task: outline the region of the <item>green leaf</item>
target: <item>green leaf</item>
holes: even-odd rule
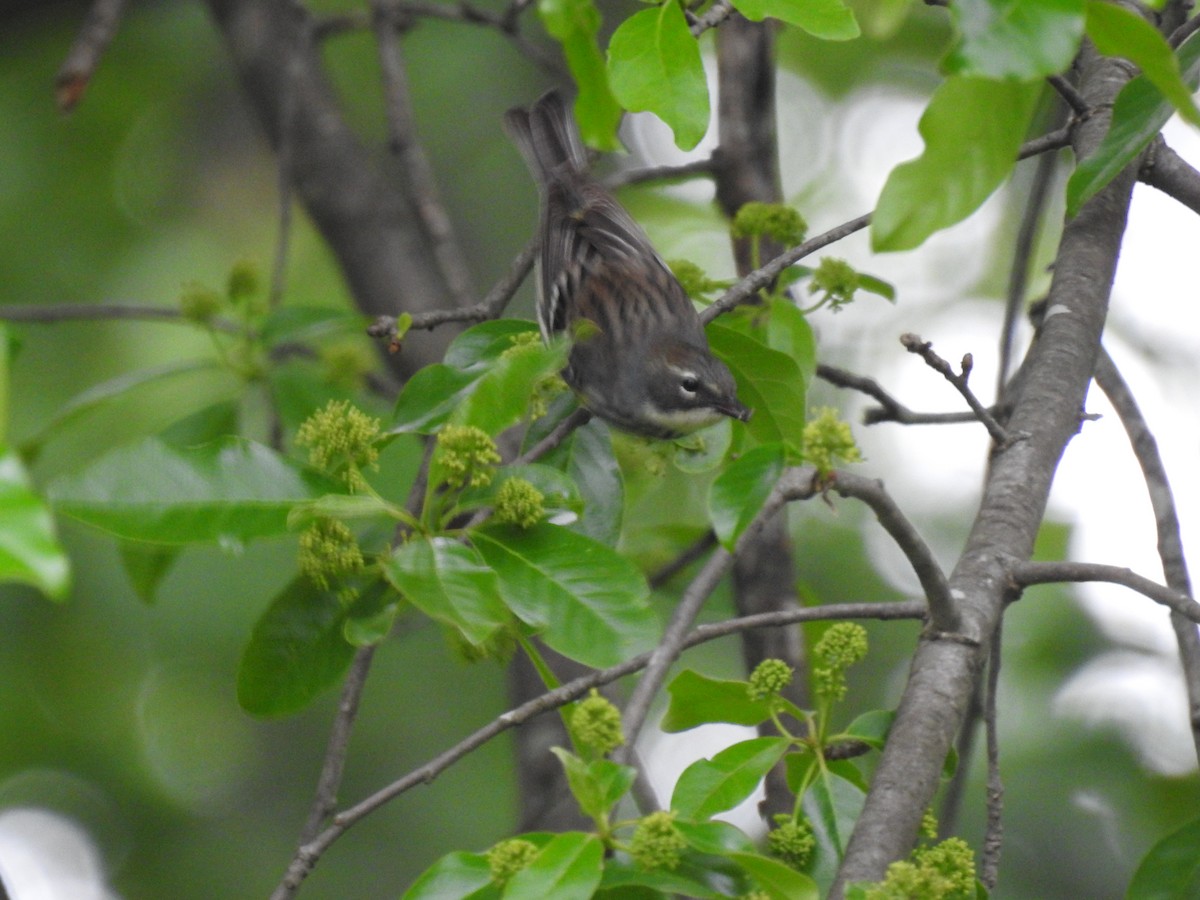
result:
[[[704,819],[733,808],[750,796],[762,779],[789,748],[790,740],[782,737],[760,737],[737,743],[716,754],[711,760],[701,759],[692,764],[681,775],[672,794],[671,808],[685,818]]]
[[[979,76],[999,80],[1009,78],[1028,81],[1058,74],[1067,69],[1078,51],[1084,28],[1084,0],[956,0],[949,9],[960,35],[959,41],[944,60],[944,67],[950,74]]]
[[[624,506],[624,488],[622,474],[612,449],[611,435],[607,428],[597,421],[593,420],[577,430],[561,445],[541,459],[544,464],[552,465],[563,471],[578,487],[583,506],[582,518],[571,526],[572,530],[605,544],[615,546],[620,536]]]
[[[133,541],[118,541],[118,548],[122,564],[135,592],[143,603],[150,604],[154,602],[157,588],[179,555],[180,547]]]
[[[835,41],[849,40],[860,36],[860,30],[852,11],[839,0],[734,0],[733,6],[747,18],[758,22],[769,16],[800,28],[817,38]]]
[[[786,442],[798,448],[802,446],[805,421],[805,378],[797,362],[790,355],[770,348],[758,340],[718,323],[710,323],[706,329],[712,351],[729,366],[736,380],[740,399],[754,411],[746,428],[759,443]]]
[[[704,854],[724,856],[737,852],[754,852],[754,842],[739,829],[727,822],[716,820],[701,822],[691,822],[683,820],[676,820],[675,827],[686,840],[689,847],[698,852]]]
[[[123,538],[170,544],[242,540],[286,534],[288,513],[295,505],[335,491],[333,484],[310,472],[305,471],[266,446],[233,437],[198,447],[177,448],[153,437],[112,451],[78,473],[64,476],[51,484],[49,494],[54,509]]]
[[[673,463],[682,472],[690,474],[703,474],[711,471],[721,465],[732,443],[733,432],[731,419],[722,418],[718,423],[674,441]]]
[[[777,860],[754,853],[734,853],[729,856],[754,879],[759,888],[778,900],[819,900],[820,895],[817,884],[811,877],[797,871]]]
[[[730,464],[711,484],[708,495],[708,511],[717,537],[727,549],[732,550],[740,536],[759,512],[783,472],[786,454],[784,445],[776,442],[755,447]]]
[[[876,252],[913,249],[934,233],[967,218],[1002,183],[1012,169],[1040,91],[1039,82],[1000,81],[958,76],[947,79],[935,92],[918,125],[926,146],[921,156],[894,168],[885,184],[872,221],[872,247]]]
[[[1138,14],[1112,3],[1099,0],[1087,0],[1086,32],[1101,54],[1125,57],[1140,68],[1143,76],[1148,79],[1175,108],[1184,119],[1194,125],[1200,126],[1200,111],[1181,75],[1179,62],[1163,35]]]
[[[480,645],[510,619],[502,601],[496,573],[482,562],[476,551],[450,538],[438,537],[415,537],[394,550],[382,565],[385,577],[407,600],[431,618],[457,628],[468,642]]]
[[[1067,184],[1067,215],[1075,216],[1083,204],[1105,186],[1140,154],[1158,134],[1174,112],[1174,107],[1143,74],[1124,85],[1115,102],[1110,127],[1100,146],[1077,166]],[[1193,90],[1200,84],[1200,36],[1194,35],[1179,48],[1178,57],[1186,85]]]
[[[407,381],[397,400],[393,415],[392,433],[414,432],[430,435],[445,423],[479,382],[484,373],[476,370],[466,371],[439,363],[434,363],[421,369]]]
[[[238,388],[238,381],[222,366],[214,360],[186,360],[140,369],[120,375],[91,387],[77,395],[58,409],[54,417],[23,443],[22,450],[27,459],[36,457],[46,443],[93,414],[110,409],[117,411],[127,408],[119,404],[151,406],[160,397],[169,396],[172,408],[176,416],[188,413],[195,403],[210,405],[214,395],[233,395]]]
[[[526,413],[534,386],[539,380],[560,370],[565,363],[568,347],[565,342],[557,342],[549,347],[538,345],[528,346],[509,356],[501,356],[490,363],[484,374],[451,414],[448,420],[458,424],[477,426],[493,437],[519,421]]]
[[[612,808],[629,790],[637,776],[637,770],[629,766],[624,766],[607,759],[587,761],[560,747],[551,747],[551,752],[555,754],[563,765],[569,786],[583,813],[596,821],[604,820]]]
[[[287,522],[289,529],[298,530],[318,519],[331,518],[346,520],[376,518],[389,515],[389,506],[380,497],[373,495],[326,494],[314,500],[297,504],[289,514]]]
[[[596,835],[577,832],[568,832],[555,835],[529,864],[509,880],[502,895],[506,898],[553,898],[557,900],[589,900],[602,880],[604,846]]]
[[[1157,842],[1140,862],[1127,891],[1126,900],[1186,900],[1200,896],[1200,818],[1184,825]]]
[[[767,321],[767,342],[770,347],[786,354],[797,362],[806,386],[811,383],[816,371],[816,343],[812,328],[807,318],[789,298],[773,298],[768,302],[769,314]],[[860,284],[867,289],[865,281],[868,277],[860,274]]]
[[[895,717],[895,711],[889,710],[873,710],[862,714],[855,718],[846,729],[844,736],[863,741],[877,750],[882,750]]]
[[[579,488],[571,477],[557,468],[541,463],[499,467],[489,485],[481,487],[468,487],[458,497],[457,508],[464,511],[491,506],[504,483],[510,478],[521,478],[533,485],[543,496],[543,505],[549,517],[558,512],[568,512],[578,516],[583,513],[584,505]]]
[[[494,361],[526,335],[539,333],[537,323],[526,319],[504,318],[478,323],[455,337],[447,348],[442,361],[447,365],[459,369],[465,369]]]
[[[597,44],[597,36],[601,23],[601,17],[592,0],[538,0],[538,12],[546,31],[561,44],[569,68],[578,88],[574,111],[585,143],[600,150],[616,150],[620,147],[616,134],[622,111],[609,86],[604,58]]]
[[[819,851],[840,862],[854,826],[862,809],[865,797],[863,792],[850,781],[824,770],[806,794],[804,804],[814,831]]]
[[[698,44],[691,33],[681,7],[677,2],[666,2],[660,5],[637,12],[620,25],[611,38],[608,50],[608,74],[613,93],[622,106],[631,111],[651,111],[672,128],[678,148],[688,150],[696,146],[708,130],[710,115],[709,93]]]
[[[660,726],[662,730],[671,733],[683,731],[705,724],[717,722],[753,726],[765,721],[770,717],[770,702],[766,700],[754,700],[749,695],[747,682],[713,679],[691,670],[685,670],[672,680],[667,689],[671,701]]]
[[[728,892],[713,888],[702,879],[708,872],[696,871],[696,867],[685,864],[672,871],[659,869],[646,870],[619,856],[606,861],[598,897],[613,900],[662,900],[675,896],[716,900],[730,896]]]
[[[562,527],[542,523],[527,530],[503,527],[487,527],[470,532],[472,543],[498,575],[501,595],[510,609],[522,620],[540,630],[542,639],[557,652],[595,668],[613,665],[655,645],[661,626],[647,602],[649,590],[640,571],[629,560],[603,544]]]
[[[501,897],[500,888],[493,883],[490,867],[484,854],[453,852],[439,859],[418,878],[403,895],[403,900],[490,900]]]
[[[16,452],[0,444],[0,529],[0,581],[25,583],[33,586],[52,599],[61,600],[66,598],[70,585],[69,562],[56,537],[53,519],[47,507],[34,491],[27,472]]]
[[[255,625],[241,661],[238,674],[238,699],[243,708],[254,715],[273,716],[291,714],[307,706],[315,697],[338,681],[351,662],[355,651],[343,637],[342,629],[346,611],[333,594],[319,588],[306,578],[298,576],[276,597]]]

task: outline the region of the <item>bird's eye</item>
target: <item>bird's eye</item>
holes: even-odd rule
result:
[[[681,378],[680,385],[684,392],[691,394],[696,393],[699,388],[699,382],[698,378],[688,373]]]

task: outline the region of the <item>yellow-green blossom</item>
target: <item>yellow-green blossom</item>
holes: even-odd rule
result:
[[[688,295],[695,298],[701,298],[718,291],[722,291],[729,286],[729,282],[711,279],[699,265],[688,260],[668,260],[668,266]]]
[[[864,658],[868,649],[866,630],[856,623],[842,622],[829,628],[815,646],[813,652],[814,660],[819,661],[824,665],[814,665],[812,685],[815,693],[835,702],[843,699],[847,690],[845,676],[846,669]]]
[[[296,444],[308,448],[310,463],[315,467],[331,473],[344,469],[341,474],[352,491],[363,487],[362,469],[376,466],[379,452],[376,443],[381,434],[381,421],[356,408],[348,401],[331,401],[325,407],[309,416],[297,431]]]
[[[544,503],[544,496],[530,481],[517,477],[510,477],[505,480],[497,493],[494,505],[494,519],[503,524],[511,524],[523,529],[527,529],[538,523],[545,514]]]
[[[796,870],[802,870],[808,865],[815,847],[815,838],[810,824],[804,819],[797,821],[786,815],[779,815],[774,818],[778,826],[767,833],[767,847],[770,853]]]
[[[822,303],[829,304],[835,312],[853,301],[855,293],[860,286],[860,274],[844,260],[831,257],[824,257],[813,274],[809,289],[811,293],[823,293]]]
[[[807,230],[807,225],[802,216],[794,209],[783,204],[775,204],[753,201],[743,205],[735,215],[731,231],[734,238],[759,237],[767,237],[785,246],[794,246],[802,242]]]
[[[571,733],[579,743],[593,750],[599,755],[606,755],[624,743],[620,710],[594,688],[588,696],[576,704],[571,716]]]
[[[191,321],[203,324],[209,322],[220,312],[223,305],[223,300],[217,292],[198,283],[191,283],[184,286],[179,301],[182,315]]]
[[[491,483],[495,465],[501,461],[495,444],[491,437],[479,427],[448,424],[438,433],[438,458],[445,482],[452,487],[459,488],[469,485],[473,487],[482,487]]]
[[[748,691],[750,697],[755,700],[761,700],[776,696],[791,682],[793,675],[793,669],[780,659],[765,659],[757,666],[749,678]]]
[[[539,853],[538,847],[526,839],[515,838],[500,842],[488,850],[485,855],[493,881],[502,885],[527,866]]]
[[[350,528],[340,521],[332,519],[320,519],[299,535],[299,562],[301,571],[312,581],[322,588],[328,589],[332,583],[345,576],[361,571],[364,566],[363,554]]]
[[[639,867],[646,869],[663,869],[672,870],[678,866],[683,852],[687,845],[685,840],[674,824],[674,813],[667,811],[656,811],[640,819],[629,844],[629,853]]]
[[[240,305],[253,299],[260,292],[261,280],[257,264],[250,260],[239,260],[231,269],[227,283],[227,293],[230,300],[234,305]]]
[[[974,854],[966,842],[958,838],[951,838],[936,845],[915,850],[911,861],[899,861],[891,864],[883,881],[868,887],[864,894],[865,900],[973,900],[976,896],[976,883]]]
[[[828,476],[839,462],[850,463],[860,462],[862,458],[849,425],[840,419],[835,409],[826,407],[814,411],[814,415],[805,426],[803,433],[804,457],[816,467],[821,478]]]

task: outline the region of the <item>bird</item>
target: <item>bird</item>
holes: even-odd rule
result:
[[[544,342],[564,333],[572,340],[562,375],[587,410],[620,430],[651,439],[676,439],[728,417],[745,423],[752,413],[737,397],[736,384],[728,367],[711,352],[700,317],[687,294],[641,228],[613,195],[588,173],[588,159],[578,129],[562,93],[552,89],[527,108],[513,108],[504,115],[505,128],[523,156],[538,185],[540,197],[540,246],[536,260],[537,319]]]

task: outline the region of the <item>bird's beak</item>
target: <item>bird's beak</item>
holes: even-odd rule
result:
[[[716,408],[724,415],[742,422],[747,422],[751,417],[753,410],[745,406],[735,399]]]

